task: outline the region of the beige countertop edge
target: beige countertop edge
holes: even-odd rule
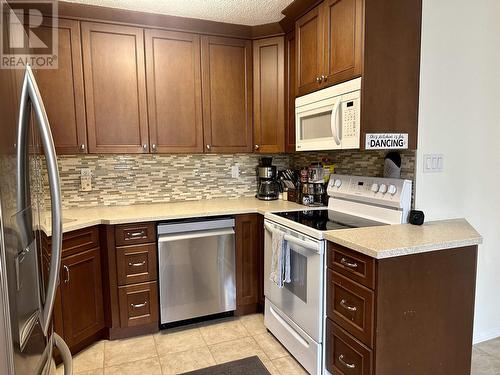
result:
[[[442,250],[447,250],[455,248],[478,245],[482,243],[483,241],[482,237],[471,238],[458,240],[454,240],[416,245],[408,247],[404,246],[381,250],[375,250],[372,248],[367,247],[354,242],[339,238],[335,238],[335,236],[330,234],[326,236],[326,239],[331,242],[344,246],[361,253],[377,259],[383,259],[401,256],[421,253]]]

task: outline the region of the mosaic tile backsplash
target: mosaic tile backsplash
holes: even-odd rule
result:
[[[122,205],[222,198],[254,197],[257,188],[256,169],[260,155],[248,154],[233,154],[213,155],[193,154],[191,155],[86,155],[58,156],[60,173],[63,208],[69,208]],[[383,160],[386,152],[349,151],[338,151],[326,153],[309,153],[273,155],[273,164],[282,169],[290,167],[297,168],[319,160],[326,156],[335,163],[337,173],[346,173],[373,176],[381,176],[383,171]],[[402,177],[413,179],[414,174],[415,152],[406,150],[402,155],[403,163]],[[80,176],[82,168],[90,168],[92,173],[92,191],[86,192],[80,190]],[[231,165],[239,165],[240,177],[231,178]],[[50,204],[48,195],[45,199],[45,205]]]

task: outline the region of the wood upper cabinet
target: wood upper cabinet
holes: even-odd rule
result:
[[[321,4],[314,8],[296,22],[297,60],[297,94],[300,96],[316,90],[360,76],[362,72],[363,35],[364,25],[363,15],[364,7],[364,0],[326,0]]]
[[[295,110],[296,80],[297,75],[296,70],[296,53],[295,30],[285,35],[285,152],[295,152]]]
[[[61,266],[61,287],[63,322],[64,338],[70,347],[75,345],[90,337],[104,327],[104,316],[100,257],[99,248],[95,248],[62,259]]]
[[[284,152],[285,114],[284,103],[284,93],[285,89],[284,84],[284,36],[257,40],[253,41],[253,73],[254,79],[253,83],[254,95],[254,150],[257,152],[268,153],[275,153]]]
[[[97,23],[81,22],[82,42],[89,148],[89,152],[96,153],[143,153],[149,151],[144,54],[143,29],[125,26]]]
[[[363,26],[363,14],[364,0],[326,0],[323,4],[324,22],[324,37],[325,47],[323,73],[325,76],[323,85],[330,85],[349,80],[356,77],[360,76],[362,72]]]
[[[58,154],[74,154],[87,152],[87,136],[85,106],[81,49],[80,30],[79,22],[65,19],[58,19],[58,69],[38,69],[35,73],[38,86],[43,100],[50,124],[55,147]],[[45,22],[40,26],[38,35],[42,41],[51,39],[52,25]]]
[[[320,12],[321,6],[313,8],[313,9],[296,21],[296,42],[297,86],[297,95],[300,96],[320,88],[321,81],[320,77],[322,73],[323,63],[323,25]]]
[[[205,151],[210,152],[252,152],[252,52],[251,41],[239,39],[208,36],[202,36],[202,71],[204,135]]]
[[[164,153],[173,152],[203,152],[203,135],[201,79],[200,36],[194,34],[156,30],[145,30],[145,40],[149,129],[151,151]]]
[[[257,214],[247,214],[243,215],[236,215],[235,220],[236,265],[236,292],[237,314],[242,315],[258,311],[259,303],[261,303],[263,292],[263,225],[262,216]]]

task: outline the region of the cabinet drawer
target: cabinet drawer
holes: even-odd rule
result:
[[[118,286],[157,280],[157,257],[156,244],[135,245],[116,248],[117,275],[118,281]]]
[[[329,269],[327,275],[327,316],[366,345],[372,346],[373,323],[374,317],[374,292]]]
[[[333,374],[346,375],[370,375],[372,372],[372,351],[366,347],[335,324],[329,319],[327,319],[326,336],[326,367],[329,372]]]
[[[63,234],[62,247],[62,257],[73,255],[84,251],[99,247],[99,235],[98,226],[91,227],[66,233]],[[50,236],[47,240],[47,244],[46,246],[48,254],[51,254],[51,249],[52,239]]]
[[[156,242],[156,228],[154,223],[132,223],[134,224],[117,225],[115,228],[115,244],[119,246],[148,243],[151,242]]]
[[[329,243],[327,261],[328,267],[341,274],[369,288],[374,289],[375,283],[375,260],[368,256],[354,251],[336,244]]]
[[[141,325],[151,323],[158,321],[158,290],[157,281],[145,283],[119,287],[120,326],[123,328]]]

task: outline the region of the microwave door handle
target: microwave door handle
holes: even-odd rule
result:
[[[341,145],[340,132],[340,128],[338,119],[338,115],[341,101],[339,100],[340,101],[336,101],[332,109],[331,122],[331,129],[332,135],[336,144],[340,146]]]
[[[52,237],[50,269],[49,274],[46,293],[45,303],[42,309],[40,321],[42,330],[46,336],[48,334],[58,285],[61,259],[62,245],[62,214],[60,184],[59,177],[57,159],[55,149],[48,119],[31,67],[27,66],[22,87],[20,116],[19,123],[20,128],[27,128],[29,122],[30,104],[32,104],[44,151],[46,161],[51,201],[51,221]],[[25,159],[28,151],[26,146],[24,149],[24,157]],[[21,193],[28,190],[22,189]]]

